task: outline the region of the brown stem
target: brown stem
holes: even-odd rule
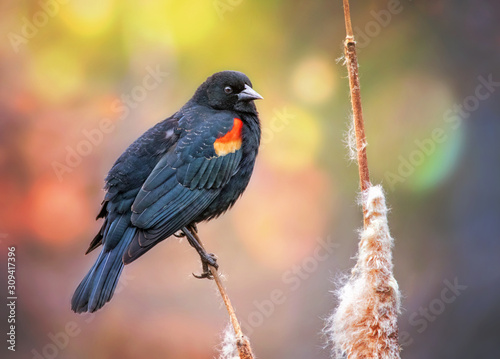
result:
[[[343,0],[344,13],[346,29],[346,34],[348,38],[353,38],[353,32],[351,22],[350,12],[349,1],[347,0]]]
[[[227,309],[232,324],[236,335],[236,337],[243,336],[242,332],[241,327],[238,321],[233,307],[225,289],[220,278],[218,271],[213,267],[209,266],[210,270],[215,281],[224,303]]]
[[[356,48],[352,29],[349,5],[349,0],[343,0],[345,21],[346,25],[346,38],[344,44],[344,50],[348,72],[354,125],[356,140],[357,158],[361,191],[365,191],[370,185],[369,171],[366,150],[366,139],[362,111],[359,76]],[[368,221],[366,214],[366,209],[363,207],[364,219],[364,224],[366,228]]]
[[[240,359],[253,359],[254,357],[252,353],[249,340],[244,336],[242,331],[234,309],[223,285],[219,274],[216,268],[209,265],[209,268],[218,288],[221,295],[223,301],[227,309],[235,334],[236,341],[236,345],[239,353]],[[195,231],[192,231],[193,236],[197,239],[201,246],[204,247],[198,235]]]

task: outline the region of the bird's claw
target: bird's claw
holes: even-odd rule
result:
[[[199,275],[193,274],[194,277],[200,279],[213,279],[213,276],[210,270],[209,265],[217,270],[218,270],[217,258],[214,254],[210,253],[206,253],[205,255],[200,255],[201,260],[202,262],[203,272]]]
[[[207,272],[203,272],[199,275],[192,273],[193,276],[198,279],[206,279],[204,278],[211,280],[213,279],[213,276],[211,272],[209,271]]]

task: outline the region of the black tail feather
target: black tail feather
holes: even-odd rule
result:
[[[71,302],[71,307],[73,311],[77,313],[88,312],[95,312],[107,303],[113,296],[120,275],[124,266],[122,259],[123,255],[130,243],[135,233],[136,229],[129,226],[116,246],[110,250],[107,250],[106,245],[102,250],[93,266],[76,289]]]

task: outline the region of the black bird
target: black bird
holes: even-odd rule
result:
[[[217,266],[214,256],[205,252],[193,233],[197,223],[217,217],[229,209],[242,194],[249,182],[253,170],[261,135],[260,123],[254,100],[263,98],[252,87],[250,80],[243,73],[234,71],[222,71],[210,76],[196,91],[194,95],[177,113],[152,127],[127,148],[114,164],[105,180],[106,193],[97,219],[104,218],[102,228],[90,244],[86,254],[102,245],[102,249],[95,263],[76,289],[71,302],[72,311],[79,313],[96,311],[111,299],[124,265],[132,262],[163,240],[181,231],[200,255],[204,270],[200,277],[210,277],[208,265]]]

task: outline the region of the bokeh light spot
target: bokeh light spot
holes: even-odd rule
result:
[[[174,8],[169,12],[170,21],[174,26],[174,30],[176,37],[181,44],[185,44],[196,43],[208,36],[210,30],[216,26],[216,13],[213,9],[213,4],[210,2],[198,2],[196,6],[192,6],[189,2],[181,1],[183,2],[173,2]]]
[[[113,22],[113,12],[115,5],[115,0],[72,0],[67,4],[61,6],[61,15],[67,26],[69,28],[74,32],[82,36],[97,36],[108,30]]]
[[[337,84],[336,78],[331,63],[324,58],[319,56],[313,56],[303,60],[296,67],[292,76],[292,86],[294,94],[301,100],[308,103],[313,104],[321,103],[330,98]]]
[[[186,45],[196,44],[208,36],[216,24],[216,14],[210,2],[199,2],[196,6],[192,6],[189,2],[147,2],[142,4],[140,9],[132,14],[129,21],[133,24],[132,28],[138,33],[140,38],[144,38],[151,41],[156,41],[170,45],[173,43],[179,47]]]
[[[299,262],[304,257],[310,255],[314,248],[318,246],[318,238],[324,234],[324,229],[327,224],[335,215],[329,205],[329,201],[334,201],[336,196],[336,189],[328,180],[324,173],[311,166],[302,172],[294,174],[259,173],[252,178],[253,186],[257,186],[253,196],[247,196],[238,204],[239,210],[233,212],[235,228],[248,251],[256,260],[272,268],[283,268]]]
[[[415,175],[411,178],[410,185],[414,191],[425,191],[438,185],[444,181],[453,172],[461,157],[462,151],[465,144],[465,135],[463,125],[458,128],[448,131],[446,139],[443,143],[434,143],[436,149],[426,159],[419,169],[416,170]]]
[[[60,47],[47,47],[35,56],[31,62],[29,72],[32,87],[36,90],[38,95],[46,100],[58,102],[73,95],[78,92],[83,83],[84,77],[84,73],[81,62],[75,53]]]
[[[317,119],[311,113],[297,107],[290,107],[287,112],[291,115],[291,119],[286,123],[280,123],[279,126],[273,126],[272,119],[263,125],[262,152],[263,160],[269,163],[274,167],[285,170],[294,171],[300,170],[313,163],[318,152],[320,144],[322,140],[320,126]]]
[[[42,180],[35,184],[30,193],[30,210],[32,230],[39,239],[50,243],[56,244],[60,242],[68,242],[73,238],[85,232],[89,225],[89,220],[93,217],[88,205],[85,195],[75,187],[49,180]]]
[[[366,128],[369,141],[370,172],[373,178],[382,178],[392,188],[402,187],[413,190],[421,190],[438,184],[438,178],[442,178],[453,169],[452,163],[430,163],[436,161],[449,160],[437,154],[449,145],[450,137],[444,142],[439,142],[433,139],[433,132],[440,128],[448,135],[449,128],[444,116],[453,105],[454,99],[451,92],[439,79],[421,74],[409,73],[402,76],[388,78],[382,87],[377,86],[376,95],[369,91],[364,102],[365,117],[376,119],[375,121],[366,121]],[[437,171],[434,175],[430,175],[432,171]],[[420,175],[424,176],[417,179]]]

